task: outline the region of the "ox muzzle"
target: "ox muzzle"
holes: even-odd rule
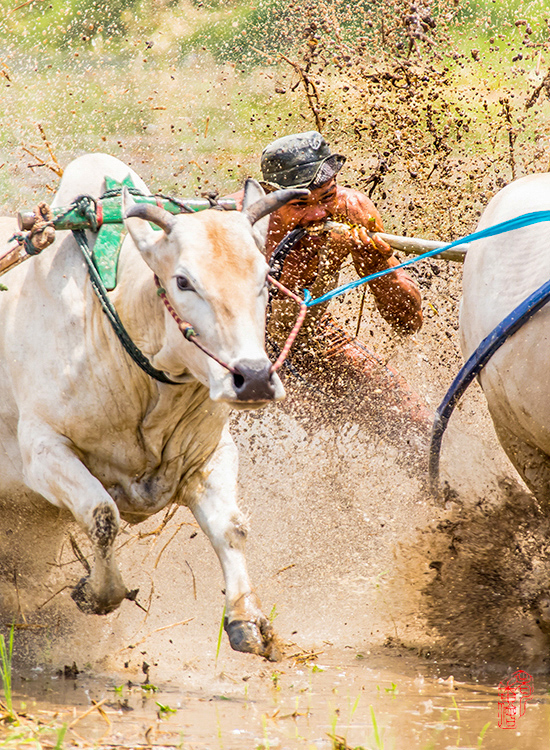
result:
[[[276,390],[271,362],[265,359],[243,359],[235,362],[232,368],[233,385],[238,401],[254,403],[270,401],[274,400],[276,395]]]

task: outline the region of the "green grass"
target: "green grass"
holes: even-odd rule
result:
[[[0,93],[0,210],[9,214],[51,196],[59,180],[23,148],[42,159],[49,160],[36,123],[41,123],[61,164],[86,151],[106,151],[129,163],[152,189],[185,197],[216,189],[222,194],[238,189],[246,176],[259,176],[259,157],[264,146],[278,136],[317,127],[297,71],[281,59],[253,67],[238,60],[218,65],[212,53],[193,42],[182,56],[181,45],[210,24],[220,35],[230,30],[251,46],[254,36],[242,32],[241,20],[272,6],[268,1],[253,6],[252,2],[191,4],[176,1],[153,6],[151,0],[141,0],[137,12],[128,14],[130,0],[113,6],[126,30],[110,36],[98,31],[90,42],[73,38],[70,47],[61,44],[54,33],[45,40],[28,23],[40,16],[38,2],[1,20]],[[361,189],[382,159],[386,164],[383,180],[372,196],[391,232],[439,238],[441,232],[456,237],[469,231],[492,194],[513,176],[549,169],[550,103],[543,91],[536,106],[526,110],[525,104],[535,87],[539,47],[524,45],[525,27],[512,25],[491,30],[493,4],[487,0],[468,6],[477,10],[459,23],[438,21],[439,51],[424,44],[408,58],[391,34],[384,48],[379,35],[384,0],[368,7],[364,39],[347,32],[362,15],[365,4],[354,6],[355,19],[348,18],[342,7],[339,17],[341,41],[335,35],[335,24],[317,24],[315,49],[307,42],[312,12],[331,11],[325,0],[310,0],[292,13],[295,32],[291,59],[307,71],[318,92],[323,131],[336,151],[349,155],[340,182]],[[530,12],[533,44],[545,28],[542,11],[535,14],[536,2],[523,3]],[[54,0],[56,14],[82,0]],[[440,15],[457,11],[451,0],[440,0]],[[509,130],[514,134],[515,166],[512,173]],[[508,122],[500,98],[508,98],[511,109]],[[479,61],[471,58],[471,49],[479,50]],[[511,62],[520,51],[523,59]]]
[[[378,750],[384,750],[384,745],[382,733],[379,729],[374,710],[372,704],[370,707],[371,719],[373,727],[374,737],[376,748]]]
[[[63,724],[63,726],[58,730],[56,742],[54,750],[60,750],[63,746],[63,742],[67,729],[67,724]]]
[[[224,605],[221,618],[219,630],[218,635],[216,651],[215,660],[215,669],[217,666],[218,658],[220,653],[222,640],[224,631],[224,625],[226,610],[226,606]]]
[[[3,634],[0,634],[0,674],[8,720],[13,721],[17,718],[13,708],[12,683],[12,665],[14,634],[14,623],[10,629],[7,643]]]
[[[478,736],[477,745],[478,748],[482,748],[483,738],[484,738],[486,733],[491,725],[491,722],[487,722],[483,727],[481,731]]]

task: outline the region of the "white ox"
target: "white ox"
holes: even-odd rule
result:
[[[133,205],[125,222],[128,232],[121,251],[117,286],[110,296],[130,336],[156,368],[178,384],[161,384],[142,371],[125,353],[93,291],[83,259],[71,232],[59,232],[55,244],[2,277],[10,291],[0,293],[0,493],[5,499],[30,490],[57,506],[69,509],[87,533],[94,547],[95,561],[90,573],[73,589],[72,597],[83,612],[105,614],[115,609],[128,594],[112,550],[121,518],[135,523],[174,503],[188,506],[213,545],[223,569],[226,591],[226,629],[233,648],[277,659],[272,631],[249,581],[244,554],[246,522],[236,503],[237,451],[228,430],[229,407],[255,408],[285,395],[279,378],[272,374],[264,346],[268,267],[259,248],[270,211],[298,194],[287,190],[266,198],[259,184],[248,180],[244,213],[213,210],[174,217],[155,206]],[[68,165],[52,206],[68,206],[78,194],[102,195],[105,174],[121,182],[130,173],[136,187],[149,194],[143,181],[118,159],[102,154],[82,156]],[[195,328],[203,344],[237,371],[234,375],[186,340],[158,296],[153,274],[157,274],[177,314]],[[13,221],[0,223],[2,247],[14,230]],[[144,216],[162,227],[162,232],[154,231]]]
[[[541,500],[550,500],[550,396],[547,376],[550,371],[550,306],[546,305],[496,352],[481,373],[480,380],[499,440],[517,470],[534,494]],[[550,277],[550,223],[545,222],[471,243],[464,266],[463,291],[460,318],[460,332],[463,355],[467,359],[482,341],[507,315]],[[550,209],[550,174],[536,174],[515,181],[503,189],[491,200],[480,221],[478,230],[527,213]]]

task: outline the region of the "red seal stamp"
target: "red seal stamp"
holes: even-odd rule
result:
[[[530,698],[534,691],[533,676],[522,670],[518,670],[505,682],[501,682],[498,687],[499,700],[498,705],[498,726],[504,728],[516,728],[516,718],[524,715],[528,698]]]

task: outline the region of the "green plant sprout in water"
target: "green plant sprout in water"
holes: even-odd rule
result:
[[[376,719],[374,710],[371,704],[370,708],[372,724],[373,724],[374,737],[376,745],[377,750],[384,750],[384,745],[382,737],[382,733],[379,731]]]
[[[478,737],[477,747],[480,749],[482,748],[483,739],[487,731],[491,725],[491,723],[489,720],[483,727]]]
[[[455,698],[453,694],[452,699],[453,706],[456,712],[457,719],[458,725],[458,732],[456,744],[458,746],[460,742],[461,727],[460,722],[460,712]]]
[[[220,651],[224,628],[224,624],[226,609],[225,604],[222,613],[221,621],[218,636],[216,652],[215,659],[215,668],[216,668],[219,655]]]
[[[167,718],[171,714],[177,713],[177,709],[172,708],[167,705],[161,703],[157,701],[155,702],[159,709],[158,714],[159,719]]]
[[[361,746],[352,747],[347,744],[347,735],[341,736],[336,734],[336,726],[339,714],[339,710],[337,708],[334,712],[331,724],[331,731],[328,735],[332,742],[333,750],[367,750]],[[353,718],[358,707],[359,701],[361,696],[359,694],[353,704],[348,709],[348,724],[351,725]]]
[[[62,750],[63,746],[63,741],[68,728],[67,724],[63,724],[63,725],[58,731],[56,744],[54,750]]]
[[[12,722],[16,720],[17,716],[13,710],[12,699],[12,663],[14,632],[14,624],[12,624],[7,645],[3,634],[0,634],[0,674],[2,681],[4,696],[6,713],[4,720]]]

